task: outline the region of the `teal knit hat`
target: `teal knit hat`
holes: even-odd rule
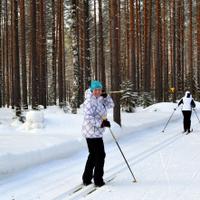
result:
[[[92,80],[90,87],[90,89],[93,93],[93,90],[98,89],[102,89],[103,87],[101,82],[96,80],[94,80],[93,82]]]

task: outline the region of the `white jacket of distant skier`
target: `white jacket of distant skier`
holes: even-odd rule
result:
[[[178,106],[182,104],[183,104],[182,109],[182,111],[191,111],[193,107],[194,108],[195,107],[195,103],[192,97],[192,96],[189,91],[186,91],[185,94],[185,96],[179,101]]]
[[[93,94],[90,90],[91,89],[87,89],[85,93],[85,100],[83,105],[84,113],[84,119],[82,129],[82,134],[87,138],[99,138],[103,137],[103,134],[105,130],[105,128],[101,128],[102,120],[106,118],[107,116],[107,110],[114,107],[114,104],[112,99],[108,94],[106,98],[101,97],[103,96],[95,97]]]

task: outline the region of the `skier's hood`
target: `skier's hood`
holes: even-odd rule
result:
[[[187,91],[186,90],[185,95],[184,97],[187,98],[192,98],[192,96],[190,92],[191,91]]]
[[[92,93],[89,87],[85,92],[85,99],[90,99],[92,97]]]

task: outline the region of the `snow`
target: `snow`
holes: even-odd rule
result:
[[[27,129],[36,129],[43,128],[44,126],[44,115],[43,111],[29,111],[26,116],[26,120],[24,124],[24,127]]]
[[[129,200],[158,200],[162,199],[169,200],[200,200],[199,186],[200,180],[200,138],[199,134],[200,130],[200,126],[194,112],[192,116],[192,126],[194,130],[191,134],[187,135],[182,134],[182,115],[180,106],[175,112],[172,119],[166,129],[165,134],[161,132],[167,121],[177,105],[172,103],[159,103],[151,106],[145,109],[140,108],[134,113],[122,113],[122,128],[112,121],[112,109],[109,113],[109,120],[111,121],[112,129],[130,165],[137,180],[137,183],[133,183],[133,179],[108,129],[104,135],[106,155],[105,172],[105,179],[110,176],[114,176],[113,180],[89,195],[83,196],[86,188],[70,196],[69,192],[72,188],[81,182],[81,177],[87,156],[87,149],[85,141],[81,134],[81,126],[83,119],[82,109],[79,110],[78,114],[67,114],[57,107],[53,106],[41,111],[30,111],[26,112],[27,120],[24,124],[15,119],[14,111],[8,108],[0,108],[0,200],[57,200],[82,199],[87,200],[91,199],[100,200],[104,199],[108,200],[113,199],[118,200],[123,198]],[[197,102],[197,114],[200,114],[200,103]]]

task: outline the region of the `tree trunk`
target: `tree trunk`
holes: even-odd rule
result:
[[[37,88],[38,82],[38,72],[37,74],[38,68],[37,56],[36,43],[36,2],[35,0],[31,0],[30,5],[30,9],[31,27],[31,57],[30,57],[32,73],[32,107],[33,109],[37,109],[38,103],[38,96],[39,98],[38,90],[38,86]]]
[[[162,28],[163,32],[162,31],[163,45],[163,49],[162,47],[163,53],[162,57],[163,59],[163,72],[164,78],[163,76],[164,83],[164,85],[163,90],[164,88],[163,95],[164,95],[163,97],[165,102],[168,101],[169,84],[168,83],[168,34],[166,33],[168,33],[167,29],[168,31],[167,20],[166,22],[167,15],[166,0],[164,0],[163,3],[163,17],[162,15],[163,20],[163,24]]]
[[[150,26],[149,22],[151,19],[151,1],[148,1],[149,3],[149,8],[148,6],[147,0],[145,0],[144,3],[144,60],[144,91],[146,92],[150,92],[150,88],[151,84],[150,80],[151,70],[151,66],[149,62],[150,52],[149,40],[150,40],[149,36],[152,36],[149,34],[150,30]]]
[[[155,32],[157,32],[156,36],[157,40],[156,45],[156,69],[155,73],[156,87],[156,100],[159,102],[161,102],[163,98],[163,93],[162,95],[163,90],[162,83],[162,37],[161,20],[161,9],[160,0],[156,0],[156,13],[157,23],[156,27],[157,31]]]
[[[63,30],[64,32],[62,25],[63,12],[62,11],[63,4],[63,0],[59,0],[58,3],[57,15],[58,19],[58,29],[59,35],[58,44],[59,48],[58,53],[58,85],[59,101],[59,105],[61,108],[64,104],[64,92],[63,94],[64,88],[64,78],[63,69],[64,65],[63,60],[64,62],[63,58],[64,54],[63,49]]]
[[[52,85],[51,89],[53,90],[51,91],[52,97],[52,104],[55,105],[56,105],[56,99],[57,95],[56,86],[56,57],[57,52],[56,43],[56,34],[55,36],[56,31],[56,27],[55,20],[56,20],[55,15],[55,0],[53,0],[51,1],[52,13],[52,82],[51,86]]]
[[[181,22],[180,24],[181,20],[181,4],[182,0],[179,0],[177,4],[177,20],[178,20],[180,25],[176,27],[177,32],[176,35],[177,41],[176,45],[177,43],[177,52],[176,57],[177,55],[176,59],[177,63],[177,85],[176,92],[177,90],[177,95],[179,95],[178,98],[181,98],[182,90],[182,86],[183,82],[182,78],[182,74],[181,57]]]
[[[84,10],[83,1],[78,1],[79,12],[78,19],[79,17],[78,23],[79,21],[79,37],[80,35],[79,45],[80,49],[79,47],[80,63],[80,93],[81,97],[82,97],[80,101],[83,102],[84,93],[85,89],[84,84],[84,55],[85,57],[84,52],[84,23],[82,19],[84,19]]]
[[[104,46],[103,29],[103,25],[102,8],[102,0],[97,1],[99,2],[99,63],[98,61],[99,65],[99,68],[101,72],[100,74],[101,76],[100,75],[100,80],[101,80],[104,86],[104,89],[106,89],[106,84],[105,67],[105,63],[104,50]]]
[[[191,91],[193,95],[194,95],[196,91],[195,92],[195,87],[193,77],[194,79],[193,75],[194,77],[193,68],[193,23],[192,18],[193,14],[192,7],[192,0],[189,0],[189,14],[190,12],[189,17],[189,50],[188,54],[189,58],[189,80],[190,78],[189,83],[190,91]]]
[[[197,27],[197,78],[198,90],[200,90],[200,0],[197,0],[196,5],[197,3],[197,15],[196,19]],[[200,100],[200,96],[199,94],[198,100]]]
[[[112,86],[112,90],[118,90],[120,87],[120,67],[119,63],[120,63],[119,40],[119,31],[120,27],[118,26],[119,24],[119,0],[110,0],[111,4],[110,2],[111,9],[110,7],[111,13],[111,35],[112,49],[111,47],[112,55],[111,59],[112,67],[112,81],[111,79]],[[120,106],[120,98],[119,94],[115,94],[114,93],[113,98],[115,104],[114,111],[114,121],[120,125],[121,125]]]
[[[130,61],[130,57],[129,50],[130,48],[129,39],[130,41],[129,36],[129,20],[126,19],[129,19],[129,15],[130,15],[129,11],[129,7],[128,0],[125,0],[125,5],[126,11],[125,15],[126,25],[126,55],[125,59],[126,57],[125,66],[125,78],[126,82],[127,80],[131,80],[129,78],[129,71]]]
[[[136,75],[135,58],[135,32],[134,27],[135,25],[134,20],[135,22],[134,13],[134,4],[133,0],[130,0],[130,18],[129,16],[130,24],[130,33],[129,38],[130,42],[129,40],[130,46],[129,54],[130,60],[130,78],[128,78],[132,81],[133,85],[133,89],[135,92],[136,88]]]
[[[40,104],[44,106],[45,109],[47,106],[47,66],[46,49],[46,36],[45,19],[45,4],[43,0],[40,0],[39,9],[40,25],[39,29],[40,29],[39,41],[40,51]]]
[[[11,3],[11,29],[9,30],[12,34],[10,34],[11,44],[11,48],[9,49],[9,42],[8,25],[8,4],[7,0],[6,0],[6,4],[5,22],[5,57],[5,75],[6,73],[5,82],[5,87],[6,85],[5,94],[5,105],[6,103],[8,108],[10,105],[10,94],[11,94],[12,101],[11,103],[13,108],[14,106],[14,97],[13,90],[14,92],[13,85],[13,74],[11,74],[9,73],[9,69],[13,70],[13,64],[12,66],[11,64],[9,68],[9,52],[10,49],[11,58],[11,62],[13,62],[13,50],[14,52],[13,43],[13,24],[13,0]],[[11,88],[9,88],[9,78],[12,79],[12,91],[10,90]],[[12,92],[12,94],[10,93]]]
[[[171,33],[169,34],[171,34],[170,38],[172,39],[170,40],[171,46],[170,53],[171,63],[170,61],[171,67],[171,87],[176,89],[175,90],[173,94],[172,93],[173,97],[173,102],[177,101],[176,100],[176,91],[177,87],[175,86],[177,86],[176,79],[176,32],[175,27],[176,29],[175,18],[175,0],[173,0],[171,1],[171,5],[170,10],[171,10],[170,14],[171,12],[170,21],[171,22],[170,25]]]
[[[84,82],[85,88],[83,89],[87,89],[90,85],[91,79],[91,72],[90,55],[90,23],[89,4],[89,0],[84,0],[84,6],[83,4],[84,10],[84,42],[84,61],[85,79],[85,84]]]
[[[3,73],[2,66],[2,48],[3,50],[2,45],[2,28],[1,24],[2,10],[2,3],[0,0],[0,109],[3,105],[1,104],[3,103],[2,100],[2,88],[3,84],[2,73]]]
[[[95,48],[94,52],[95,50],[94,55],[94,76],[95,80],[98,80],[99,78],[98,73],[99,75],[98,71],[97,62],[98,57],[97,59],[97,22],[96,18],[97,20],[96,9],[97,11],[96,6],[96,0],[94,0],[94,4],[93,2],[94,6],[94,39],[95,37],[94,42],[94,50]]]
[[[72,113],[76,114],[77,113],[77,109],[79,106],[79,99],[80,81],[80,75],[79,71],[80,67],[79,62],[79,43],[78,36],[79,38],[78,32],[78,28],[77,23],[78,25],[77,11],[77,7],[78,3],[77,0],[72,0],[72,9],[71,7],[72,13],[72,17],[71,15],[72,21],[72,25],[71,29],[72,35],[72,42],[73,60],[74,77],[73,84],[73,92],[71,104],[72,106]]]
[[[21,112],[21,101],[20,78],[20,74],[19,57],[19,47],[18,30],[18,1],[16,0],[14,0],[14,17],[13,24],[14,30],[13,28],[14,34],[14,68],[14,87],[15,93],[14,91],[15,97],[16,115],[19,116],[20,116]]]
[[[184,39],[185,41],[184,28],[185,23],[184,14],[184,1],[181,1],[181,9],[180,24],[180,42],[181,58],[181,68],[182,72],[181,76],[182,82],[182,86],[181,91],[184,91],[184,86],[185,78],[184,74],[185,76],[185,67],[184,54],[185,50]]]
[[[27,94],[27,87],[26,64],[26,43],[25,26],[25,13],[24,0],[20,0],[20,19],[21,43],[21,60],[22,76],[22,91],[23,97],[22,95],[23,105],[24,109],[28,109]]]

